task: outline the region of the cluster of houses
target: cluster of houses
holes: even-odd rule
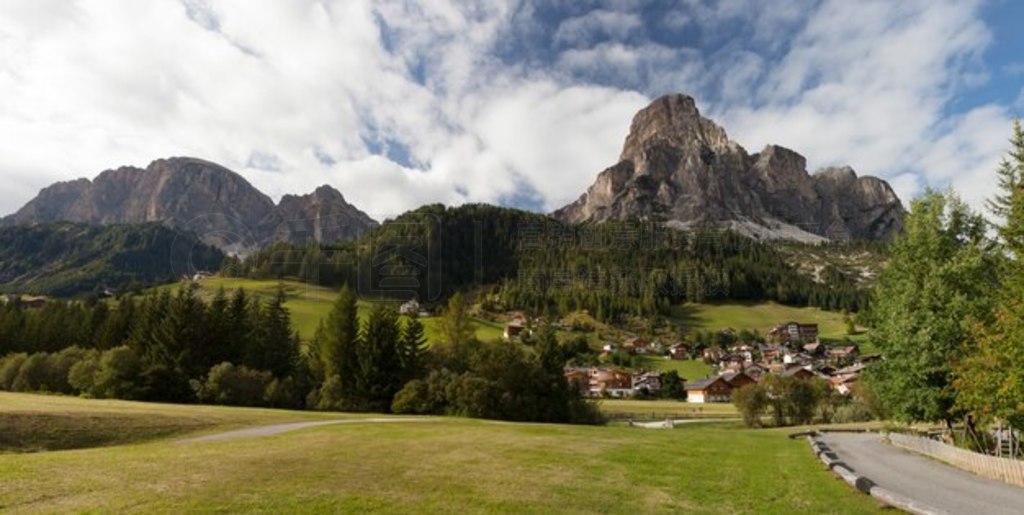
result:
[[[565,376],[570,385],[574,386],[587,397],[595,397],[627,398],[642,395],[651,395],[661,391],[662,385],[662,375],[657,372],[633,372],[620,368],[588,367],[568,367],[565,372]]]
[[[848,394],[867,364],[879,357],[861,356],[856,345],[828,346],[819,341],[818,325],[790,322],[771,328],[763,342],[737,342],[725,347],[708,347],[704,345],[680,342],[667,346],[640,338],[632,338],[619,344],[607,343],[602,350],[604,355],[624,351],[633,354],[663,355],[665,359],[701,359],[715,365],[717,373],[706,378],[686,381],[687,401],[696,403],[717,402],[730,402],[733,390],[758,382],[770,374],[795,377],[801,379],[821,378],[840,394]],[[619,398],[658,393],[663,385],[658,372],[644,371],[632,372],[623,368],[593,367],[586,368],[572,367],[565,370],[566,379],[587,396]]]

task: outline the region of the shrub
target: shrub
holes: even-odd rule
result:
[[[761,426],[761,418],[768,406],[768,397],[765,388],[759,384],[750,384],[737,389],[732,392],[732,401],[741,415],[745,423],[748,427]]]
[[[422,380],[412,380],[407,383],[396,395],[391,408],[394,413],[407,414],[428,414],[437,413],[437,408],[430,395],[430,391],[427,383]]]
[[[0,389],[9,391],[13,391],[13,385],[15,380],[19,374],[21,367],[28,357],[28,353],[17,353],[5,356],[0,362]]]
[[[193,381],[192,385],[199,401],[220,404],[246,406],[258,406],[264,404],[268,388],[275,379],[269,371],[256,370],[243,366],[236,366],[229,362],[225,362],[212,367],[204,381]],[[274,390],[281,389],[279,384]]]
[[[30,355],[22,364],[19,371],[12,384],[11,389],[14,391],[25,392],[40,391],[44,389],[50,374],[48,355],[45,353],[35,353]]]
[[[98,367],[95,372],[91,395],[98,398],[137,399],[143,393],[140,387],[141,361],[137,354],[127,346],[120,346],[106,351],[101,355]]]

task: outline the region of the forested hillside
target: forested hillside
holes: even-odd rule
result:
[[[492,288],[494,301],[509,309],[528,309],[537,313],[560,314],[585,308],[604,321],[621,316],[667,314],[670,305],[686,301],[773,300],[788,304],[857,311],[865,306],[867,297],[861,276],[854,271],[828,266],[826,273],[814,274],[792,264],[792,255],[771,244],[723,231],[681,232],[648,222],[606,222],[601,224],[567,225],[542,215],[485,205],[469,205],[452,208],[431,204],[386,222],[358,244],[308,246],[276,245],[241,261],[229,258],[225,263],[224,273],[259,278],[295,278],[328,286],[359,284],[360,292],[407,298],[412,290],[420,300],[437,301],[458,290],[480,286]],[[397,270],[410,273],[413,286],[391,289],[380,286],[386,274]]]
[[[217,270],[224,256],[221,251],[201,243],[193,234],[169,228],[160,224],[95,226],[68,223],[0,227],[0,291],[61,296],[72,296],[104,288],[119,289],[171,281],[193,270]]]

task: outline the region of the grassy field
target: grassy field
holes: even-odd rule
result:
[[[70,449],[130,443],[193,433],[217,432],[255,425],[279,423],[295,421],[297,414],[290,411],[253,408],[145,403],[114,400],[86,400],[74,397],[24,394],[0,391],[0,452]],[[316,412],[301,412],[302,419],[327,419],[346,418],[354,415]]]
[[[702,360],[675,360],[665,359],[660,356],[641,356],[642,367],[656,370],[669,371],[673,370],[677,372],[679,376],[687,380],[694,380],[706,377],[712,373],[714,369]]]
[[[877,513],[882,510],[871,499],[852,490],[819,465],[804,440],[787,440],[784,431],[742,429],[733,424],[697,424],[670,430],[647,430],[620,426],[594,427],[503,423],[441,417],[407,424],[358,424],[323,426],[266,437],[186,443],[175,438],[93,449],[0,455],[0,509],[7,511],[62,512],[189,512],[193,511],[264,512],[355,512],[578,513]],[[197,417],[226,428],[240,423],[314,419],[321,414],[42,398],[26,395],[0,396],[0,419],[16,408],[40,415],[85,414],[101,418],[114,414],[140,416]]]
[[[656,418],[669,417],[682,419],[687,418],[703,418],[707,417],[722,418],[732,418],[740,416],[732,403],[691,403],[669,400],[604,399],[599,401],[600,410],[604,413],[619,419],[624,415],[635,415],[639,418]]]
[[[287,297],[286,305],[291,314],[293,326],[304,340],[312,338],[321,320],[327,316],[339,290],[292,281],[255,280],[240,278],[210,277],[198,283],[201,295],[206,298],[211,298],[222,287],[229,293],[239,288],[243,289],[261,299],[267,299],[276,294],[278,286],[283,284]],[[473,323],[476,328],[476,337],[482,340],[494,340],[502,337],[503,326],[489,321],[474,318]],[[426,317],[421,319],[429,342],[438,341],[440,331],[437,317]],[[359,305],[360,318],[365,316],[374,303],[360,300]],[[181,285],[175,284],[160,287],[168,289],[177,289]]]
[[[737,330],[758,330],[762,335],[775,325],[790,321],[819,324],[820,338],[830,340],[842,340],[848,337],[842,314],[809,307],[792,307],[770,302],[758,303],[696,304],[690,303],[673,307],[671,317],[689,330],[719,330],[729,328]],[[866,339],[866,333],[849,336],[853,341],[862,341]]]

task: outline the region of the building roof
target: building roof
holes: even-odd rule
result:
[[[693,381],[687,381],[685,384],[685,388],[687,391],[694,390],[701,390],[705,389],[712,384],[720,380],[728,382],[723,376],[719,375]]]

